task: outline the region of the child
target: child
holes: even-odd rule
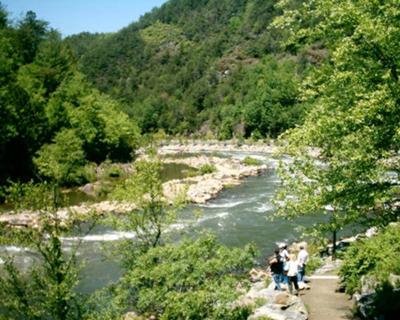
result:
[[[287,274],[289,282],[289,291],[292,295],[293,291],[293,289],[292,284],[293,284],[296,290],[296,293],[294,294],[298,295],[299,290],[297,278],[298,270],[298,263],[296,259],[295,255],[291,254],[288,257],[288,272]]]

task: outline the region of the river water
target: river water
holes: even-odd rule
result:
[[[176,238],[185,235],[193,236],[206,230],[216,235],[224,245],[242,247],[249,243],[254,243],[260,252],[260,263],[265,256],[270,254],[279,242],[291,242],[297,239],[300,234],[296,227],[303,226],[310,226],[316,218],[304,217],[289,222],[281,219],[267,220],[275,212],[271,200],[280,182],[274,170],[278,162],[269,155],[229,152],[220,155],[227,157],[243,158],[248,155],[261,160],[269,165],[270,169],[262,176],[246,178],[241,185],[223,191],[218,198],[203,205],[191,205],[182,210],[175,224],[170,227],[168,233]],[[124,238],[134,238],[134,234],[127,232],[118,232],[104,226],[98,226],[87,235],[83,237],[67,237],[63,239],[65,250],[71,250],[79,239],[83,241],[78,253],[84,264],[81,274],[81,281],[78,290],[84,293],[89,293],[110,283],[115,281],[121,276],[122,272],[117,261],[113,258],[108,257],[105,253],[104,246]],[[28,250],[14,247],[1,247],[0,251],[6,251],[14,253],[17,257],[18,264],[22,266],[28,266],[36,254]],[[195,213],[201,209],[201,217],[196,217]]]

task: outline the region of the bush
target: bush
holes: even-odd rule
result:
[[[249,156],[247,156],[240,162],[243,164],[249,166],[256,166],[261,165],[261,161],[253,158]]]
[[[320,257],[314,255],[310,255],[310,257],[307,263],[307,270],[306,270],[309,275],[313,274],[315,270],[316,270],[320,267],[321,267],[323,263],[323,259]]]
[[[342,282],[346,289],[347,293],[352,294],[361,288],[361,277],[364,275],[372,276],[382,283],[387,280],[389,273],[400,274],[400,261],[399,257],[400,249],[400,225],[396,224],[388,227],[373,238],[363,240],[354,244],[348,249],[344,255],[344,260],[341,268],[339,272]]]
[[[153,248],[136,259],[136,263],[123,279],[121,295],[116,297],[117,302],[122,297],[127,298],[134,306],[135,311],[143,315],[156,315],[160,319],[247,319],[251,311],[245,307],[234,307],[233,303],[240,294],[236,289],[238,282],[243,281],[248,271],[252,267],[255,254],[254,248],[249,246],[244,249],[227,248],[219,244],[214,236],[206,236],[196,240],[186,240],[178,245],[173,244],[165,246]]]
[[[200,174],[203,175],[212,173],[216,171],[216,167],[214,165],[210,164],[206,164],[202,165],[199,169]]]

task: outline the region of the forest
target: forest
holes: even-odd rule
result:
[[[193,1],[171,0],[115,34],[97,34],[81,33],[64,39],[44,21],[37,19],[34,12],[29,12],[19,21],[10,23],[5,7],[1,7],[2,103],[1,117],[3,125],[1,129],[0,184],[5,185],[8,180],[43,179],[56,176],[65,185],[81,184],[88,180],[86,166],[91,163],[100,163],[107,159],[111,161],[130,161],[139,142],[139,135],[160,132],[175,136],[179,135],[194,137],[199,136],[224,140],[234,138],[274,138],[286,130],[302,122],[306,104],[300,103],[299,86],[309,69],[318,64],[326,54],[326,50],[315,45],[297,50],[284,48],[280,44],[287,36],[287,32],[270,28],[271,20],[282,12],[274,6],[274,1]],[[292,7],[300,5],[295,1]]]
[[[230,140],[240,146],[244,142],[275,142],[282,147],[279,155],[292,161],[282,161],[276,169],[280,180],[273,202],[275,219],[294,219],[306,216],[314,218],[324,212],[324,221],[317,218],[306,235],[325,242],[325,236],[337,233],[353,225],[379,228],[378,237],[357,242],[341,257],[344,261],[339,273],[345,291],[352,295],[364,286],[359,275],[375,277],[377,291],[368,316],[393,320],[399,307],[395,302],[387,309],[383,301],[398,301],[398,288],[387,280],[392,273],[398,274],[400,187],[400,96],[399,83],[400,61],[400,6],[398,1],[274,0],[169,0],[118,32],[93,34],[85,32],[65,37],[30,11],[16,21],[11,19],[6,7],[0,4],[0,203],[13,204],[16,212],[37,212],[39,223],[35,228],[12,228],[0,222],[0,245],[24,246],[37,253],[38,257],[26,274],[20,271],[11,256],[0,258],[0,319],[120,319],[130,311],[139,319],[248,319],[255,306],[235,304],[239,296],[238,283],[247,289],[251,286],[246,276],[257,260],[257,249],[251,244],[239,249],[222,245],[215,235],[190,236],[171,242],[167,234],[179,210],[187,205],[184,199],[167,200],[163,194],[160,159],[155,156],[154,141],[168,137],[179,139]],[[117,281],[86,296],[76,289],[80,284],[79,242],[67,252],[63,248],[63,238],[89,233],[101,222],[121,232],[135,231],[135,241],[126,239],[106,252],[121,264],[122,275]],[[68,205],[63,202],[66,190],[94,181],[101,164],[133,164],[134,172],[110,191],[109,200],[136,204],[123,216],[100,217],[93,212],[66,222],[59,218],[59,210]],[[202,174],[211,174],[216,167],[205,166]],[[249,165],[258,165],[257,159],[247,158]],[[120,169],[106,174],[119,176]],[[146,160],[136,158],[146,153]]]

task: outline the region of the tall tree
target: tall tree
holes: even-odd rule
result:
[[[45,38],[47,34],[48,28],[48,23],[45,21],[37,19],[36,14],[32,11],[28,11],[25,16],[22,20],[18,22],[16,31],[15,44],[16,48],[20,51],[22,63],[25,64],[32,62],[35,56],[40,44]]]
[[[286,216],[313,214],[324,211],[329,215],[329,223],[321,223],[322,229],[338,230],[348,223],[383,223],[399,217],[399,209],[395,204],[399,199],[399,182],[400,164],[398,154],[400,147],[400,88],[399,77],[400,59],[398,55],[400,48],[400,6],[398,1],[374,1],[362,0],[356,1],[310,0],[297,9],[289,9],[290,1],[280,1],[285,14],[274,23],[278,27],[293,30],[287,45],[299,48],[319,43],[329,50],[329,55],[324,63],[303,84],[303,100],[313,105],[303,126],[292,130],[285,137],[290,144],[287,150],[293,154],[294,161],[281,171],[283,175],[283,190],[278,196],[279,204],[284,204],[279,209],[279,214]],[[310,147],[317,147],[317,157],[313,157]]]

